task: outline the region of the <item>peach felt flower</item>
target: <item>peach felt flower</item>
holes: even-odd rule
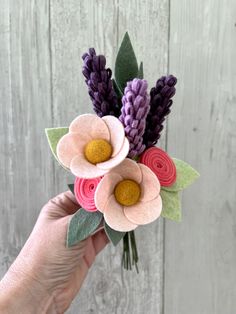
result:
[[[98,185],[95,194],[95,202],[96,208],[104,214],[104,218],[107,224],[113,229],[119,231],[130,231],[134,229],[139,225],[149,224],[160,216],[162,208],[162,200],[160,194],[160,184],[155,174],[145,165],[136,163],[135,161],[126,158],[121,164],[114,168],[107,174],[102,179]]]
[[[118,119],[113,116],[105,116],[102,118],[92,114],[85,114],[77,117],[69,126],[69,133],[63,136],[60,140],[57,146],[57,155],[59,160],[65,167],[69,168],[74,175],[81,178],[94,178],[99,177],[107,173],[111,169],[121,163],[127,156],[129,149],[129,143],[125,135],[123,125]]]

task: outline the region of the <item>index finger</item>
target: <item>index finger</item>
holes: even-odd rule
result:
[[[45,206],[45,210],[46,212],[54,217],[63,217],[65,216],[74,214],[81,207],[77,202],[75,197],[71,191],[67,191],[58,195],[50,200]]]

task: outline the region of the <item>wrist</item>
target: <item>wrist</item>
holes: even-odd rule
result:
[[[48,313],[57,313],[54,311],[50,311],[53,307],[53,299],[37,280],[34,279],[30,274],[26,274],[18,270],[17,271],[11,268],[7,273],[0,283],[0,312],[4,314],[22,313],[26,314],[31,313],[39,314]]]

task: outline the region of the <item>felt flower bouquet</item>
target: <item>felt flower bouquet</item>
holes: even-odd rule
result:
[[[81,207],[74,215],[68,227],[67,245],[72,246],[86,238],[103,227],[111,242],[116,246],[123,238],[123,265],[125,269],[131,269],[134,264],[137,270],[138,255],[134,231],[138,226],[149,224],[161,216],[177,221],[181,221],[181,210],[179,192],[192,183],[199,175],[191,166],[180,160],[172,158],[163,150],[155,145],[159,140],[165,118],[169,113],[175,91],[176,79],[173,75],[164,76],[157,80],[156,85],[149,92],[147,81],[143,79],[143,64],[138,65],[128,34],[126,33],[118,53],[115,66],[115,76],[113,80],[111,70],[106,67],[106,58],[102,55],[97,55],[93,48],[83,55],[83,72],[95,114],[88,113],[76,117],[68,127],[46,129],[47,138],[54,156],[62,166],[75,176],[74,184],[69,185]]]

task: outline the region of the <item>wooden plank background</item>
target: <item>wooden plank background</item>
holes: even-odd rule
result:
[[[54,161],[49,151],[44,134],[44,127],[68,125],[75,116],[92,110],[81,72],[81,54],[93,45],[99,53],[106,54],[108,66],[113,67],[119,43],[126,29],[130,33],[138,59],[144,61],[145,76],[151,88],[160,75],[173,72],[179,79],[173,112],[169,119],[167,131],[162,138],[162,146],[166,146],[172,155],[190,162],[201,172],[201,179],[183,195],[183,222],[178,224],[162,220],[137,230],[138,243],[140,254],[140,274],[123,272],[120,267],[120,256],[121,246],[115,250],[110,244],[98,258],[78,297],[67,313],[109,313],[216,314],[233,314],[236,307],[236,244],[236,190],[235,185],[236,163],[236,66],[235,62],[236,48],[236,3],[232,0],[225,3],[218,0],[137,0],[92,0],[28,0],[22,1],[0,0],[0,171],[0,277],[4,274],[24,243],[36,220],[41,207],[49,198],[65,189],[67,183],[72,181]]]
[[[200,180],[185,192],[183,198],[183,221],[180,225],[169,222],[166,223],[165,234],[165,313],[218,314],[222,313],[233,314],[236,310],[236,198],[236,66],[235,58],[236,54],[236,2],[232,0],[226,2],[218,0],[197,1],[191,0],[171,0],[170,23],[170,43],[169,50],[170,70],[177,74],[179,78],[178,91],[174,108],[168,127],[168,149],[171,154],[188,161],[196,167],[201,174]]]

